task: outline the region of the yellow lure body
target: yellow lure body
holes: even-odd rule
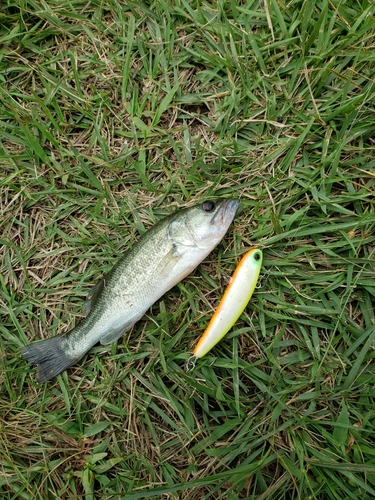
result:
[[[242,257],[218,306],[206,329],[199,340],[192,355],[196,358],[201,358],[215,346],[226,334],[238,319],[248,303],[254,291],[257,284],[262,264],[263,256],[261,249],[253,248]]]

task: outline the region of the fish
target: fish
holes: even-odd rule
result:
[[[37,380],[42,383],[48,381],[79,361],[96,343],[107,345],[117,340],[138,321],[153,304],[169,290],[194,270],[220,242],[226,233],[235,216],[239,203],[238,199],[220,199],[213,201],[205,201],[197,205],[179,210],[164,218],[143,234],[130,250],[126,251],[112,269],[93,289],[84,306],[84,311],[87,315],[78,325],[68,332],[46,339],[34,342],[22,348],[21,355],[29,362],[36,365]]]
[[[243,256],[235,270],[220,302],[207,327],[197,343],[193,352],[193,356],[189,358],[187,366],[189,370],[194,368],[196,359],[201,358],[205,355],[223,338],[236,322],[249,302],[257,284],[262,265],[263,255],[262,250],[256,248],[252,248]]]

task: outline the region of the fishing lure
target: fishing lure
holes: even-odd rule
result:
[[[261,250],[256,248],[250,250],[242,257],[220,302],[204,333],[199,340],[194,350],[193,355],[188,361],[187,368],[189,370],[194,368],[196,358],[201,358],[215,346],[226,334],[235,323],[245,308],[253,293],[257,283],[262,265],[263,255]]]

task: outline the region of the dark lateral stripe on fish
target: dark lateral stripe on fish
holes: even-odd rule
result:
[[[160,221],[142,235],[132,248],[124,253],[102,282],[93,289],[85,309],[87,315],[75,328],[61,335],[33,343],[22,349],[22,356],[31,363],[37,365],[37,378],[41,383],[51,379],[78,361],[99,341],[104,345],[114,342],[137,321],[141,318],[153,303],[196,268],[222,239],[235,215],[239,202],[233,199],[221,199],[214,201],[206,201],[199,204],[173,213]]]

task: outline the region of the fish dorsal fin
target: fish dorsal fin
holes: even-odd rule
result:
[[[90,312],[92,308],[103,289],[105,285],[105,277],[104,277],[93,287],[86,299],[83,305],[82,310],[84,316],[87,316]]]

